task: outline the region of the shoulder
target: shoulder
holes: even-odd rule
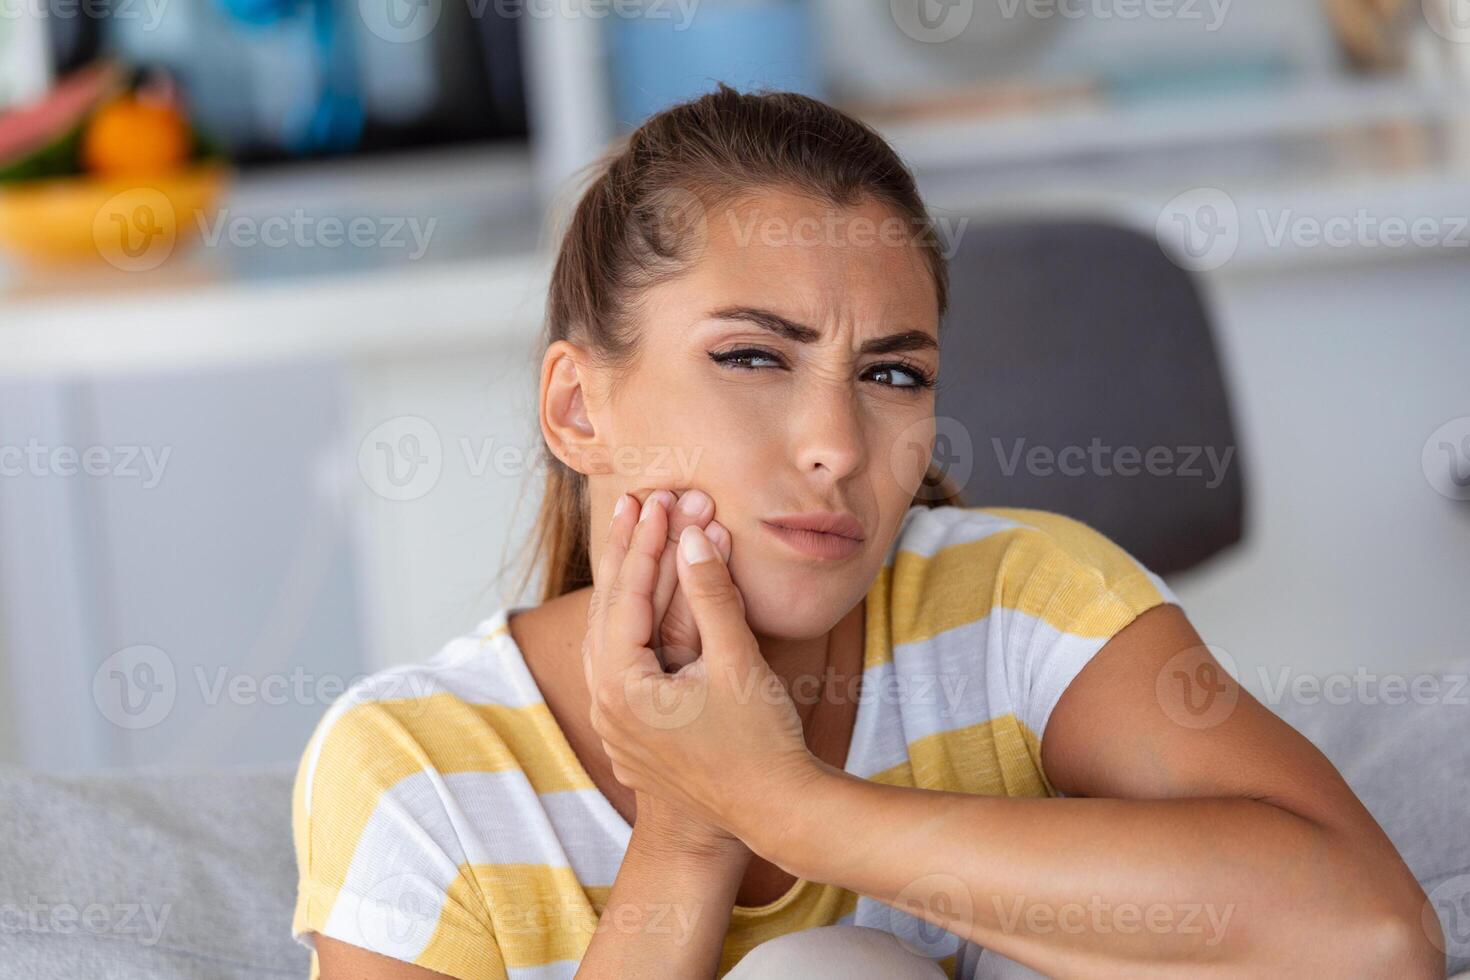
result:
[[[351,805],[348,798],[385,790],[421,771],[453,772],[514,766],[505,730],[512,725],[506,719],[541,702],[533,689],[521,680],[509,647],[502,612],[480,623],[474,630],[451,640],[426,661],[383,669],[358,679],[327,708],[306,746],[298,763],[295,789],[297,822],[310,818],[315,804],[326,797],[333,808]]]
[[[972,607],[981,615],[998,607],[1049,620],[1058,628],[1108,636],[1144,610],[1160,603],[1178,601],[1166,584],[1112,539],[1081,521],[1058,513],[1034,509],[991,507],[914,507],[906,514],[890,556],[894,600],[928,605],[932,614],[936,603]]]
[[[311,934],[319,934],[458,977],[498,975],[448,958],[433,936],[452,936],[461,948],[494,949],[491,927],[463,898],[468,886],[461,869],[476,863],[483,849],[473,821],[479,803],[516,807],[527,794],[516,795],[523,780],[514,732],[524,727],[506,719],[533,707],[506,658],[493,617],[471,633],[453,639],[429,660],[375,672],[353,683],[325,712],[298,763],[292,803],[293,838],[299,876],[292,933],[309,947]],[[416,913],[406,924],[385,926],[378,909],[411,907]]]

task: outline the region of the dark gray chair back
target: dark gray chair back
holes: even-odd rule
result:
[[[941,333],[943,350],[936,413],[941,418],[934,460],[961,484],[966,506],[1023,506],[1055,511],[1080,519],[1114,539],[1153,571],[1164,574],[1192,567],[1242,538],[1244,499],[1240,456],[1227,391],[1205,308],[1191,275],[1170,261],[1151,237],[1103,223],[970,224],[950,260],[951,304]]]

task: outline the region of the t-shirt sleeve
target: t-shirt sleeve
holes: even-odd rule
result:
[[[1004,677],[1007,699],[1019,720],[1039,744],[1052,713],[1064,690],[1094,655],[1115,635],[1149,608],[1166,603],[1178,604],[1178,598],[1161,579],[1106,536],[1075,519],[1043,511],[995,508],[988,511],[1019,524],[1004,559],[999,586],[1003,597]]]
[[[294,938],[313,950],[311,977],[319,975],[313,934],[319,934],[463,980],[503,980],[507,975],[486,902],[480,892],[451,815],[458,810],[434,761],[435,754],[422,705],[410,700],[362,700],[349,695],[335,703],[320,723],[299,763],[293,794],[293,836],[298,869],[298,889],[292,924]]]

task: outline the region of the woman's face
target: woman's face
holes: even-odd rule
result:
[[[586,406],[601,443],[614,453],[609,473],[593,477],[592,490],[607,509],[622,491],[700,488],[712,497],[716,518],[732,534],[731,572],[746,602],[748,620],[756,635],[809,639],[828,630],[866,594],[926,471],[934,438],[934,392],[921,382],[939,375],[936,285],[914,240],[917,229],[883,204],[869,203],[845,209],[785,191],[766,191],[706,212],[699,258],[688,272],[646,291],[632,316],[641,331],[637,358],[603,402]],[[861,526],[861,541],[821,557],[803,550],[766,522],[815,511],[849,515]]]

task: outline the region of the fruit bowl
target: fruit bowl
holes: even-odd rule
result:
[[[82,175],[51,178],[0,186],[0,246],[23,260],[38,262],[101,260],[128,270],[151,268],[161,264],[176,246],[194,239],[202,225],[196,215],[212,210],[226,182],[227,168],[220,162],[201,162],[170,173],[134,177]]]

